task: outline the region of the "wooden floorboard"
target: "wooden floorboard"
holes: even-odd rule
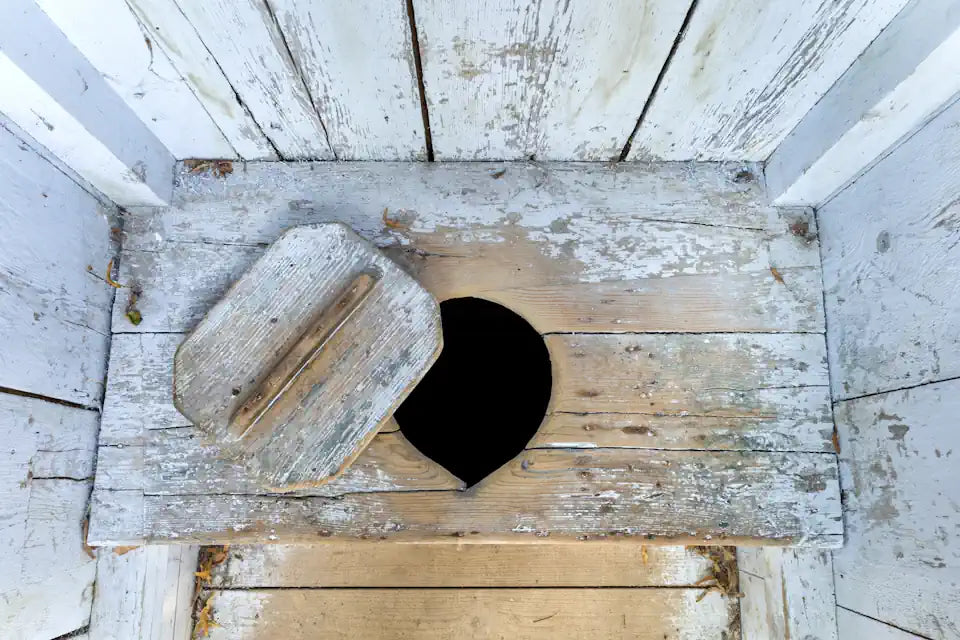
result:
[[[739,542],[836,546],[842,533],[826,365],[816,226],[808,210],[776,210],[766,205],[755,166],[742,164],[560,165],[530,163],[458,166],[252,163],[223,178],[181,172],[173,208],[134,210],[126,227],[119,279],[128,286],[115,302],[113,347],[100,441],[104,480],[96,485],[91,533],[102,542],[194,540],[199,543],[316,540],[317,535],[454,541],[463,536],[495,542],[631,537],[654,544]],[[344,221],[400,263],[439,299],[469,295],[491,299],[519,311],[544,335],[553,363],[553,394],[547,416],[527,450],[469,492],[456,491],[455,480],[404,448],[396,466],[377,459],[365,468],[385,475],[326,494],[280,498],[252,485],[210,449],[189,450],[189,424],[170,403],[171,355],[188,330],[283,230],[291,225],[334,220]],[[134,288],[143,322],[135,326],[125,317]],[[403,447],[401,437],[380,435],[374,441]],[[141,469],[118,480],[118,468]]]
[[[211,640],[243,638],[296,640],[321,637],[326,638],[404,639],[489,638],[543,639],[560,637],[647,640],[684,640],[692,638],[718,638],[729,629],[731,615],[726,600],[711,592],[698,603],[699,589],[550,589],[493,589],[374,589],[213,591],[212,610],[217,626],[210,630]]]

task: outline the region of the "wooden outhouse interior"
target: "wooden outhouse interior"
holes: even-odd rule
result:
[[[960,66],[960,0],[93,0],[6,0],[0,26],[0,542],[0,640],[127,640],[367,638],[637,638],[645,640],[960,639]],[[282,493],[262,483],[174,406],[174,353],[216,303],[288,228],[341,222],[395,263],[439,302],[445,343],[438,362],[339,476]],[[282,273],[262,287],[282,296],[288,283]]]

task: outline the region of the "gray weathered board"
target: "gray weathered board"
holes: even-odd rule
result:
[[[533,542],[634,537],[653,544],[689,542],[837,546],[843,539],[826,365],[816,227],[808,210],[775,211],[765,205],[754,165],[678,164],[623,166],[526,164],[441,166],[265,163],[242,166],[227,178],[181,173],[174,208],[134,210],[128,222],[119,278],[140,287],[143,322],[135,327],[123,317],[128,298],[118,295],[91,533],[98,543],[311,540],[323,535],[432,541]],[[207,455],[177,439],[197,437],[170,402],[171,355],[186,333],[284,229],[299,223],[344,221],[396,259],[439,299],[472,295],[498,301],[523,313],[545,337],[553,362],[554,387],[544,423],[527,450],[470,490],[410,446],[399,433],[383,432],[340,479],[293,496],[269,495],[239,481],[212,449]]]
[[[298,226],[285,232],[229,290],[178,348],[174,362],[174,400],[178,409],[220,447],[221,453],[240,461],[267,488],[284,491],[322,483],[343,472],[368,443],[438,356],[442,345],[439,309],[436,300],[402,269],[341,223]]]

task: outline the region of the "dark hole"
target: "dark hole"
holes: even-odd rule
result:
[[[395,413],[401,432],[419,450],[471,486],[515,456],[527,445],[539,427],[547,408],[551,392],[551,368],[548,350],[541,336],[520,316],[499,304],[476,298],[456,298],[440,303],[444,345],[438,360]]]

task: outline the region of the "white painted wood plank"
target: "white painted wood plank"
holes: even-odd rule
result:
[[[161,48],[154,46],[152,34],[146,32],[123,0],[91,0],[80,3],[70,0],[34,0],[56,25],[101,74],[108,84],[167,148],[175,158],[235,158],[236,153],[173,66]]]
[[[843,608],[838,606],[837,615],[837,620],[839,632],[839,640],[859,640],[863,639],[876,640],[924,640],[919,636],[914,635]]]
[[[0,254],[0,340],[5,345],[0,352],[0,386],[39,394],[86,405],[98,405],[102,394],[113,291],[102,279],[113,253],[110,232],[117,210],[105,207],[8,131],[0,129]]]
[[[5,89],[0,96],[0,110],[119,205],[162,205],[168,201],[172,187],[173,158],[164,146],[108,85],[104,79],[32,0],[11,0],[7,17],[0,24],[0,75]]]
[[[563,160],[611,160],[619,157],[671,47],[688,8],[690,1],[663,2],[616,0],[589,3],[550,1],[532,4],[516,0],[500,0],[478,4],[414,0],[435,155],[437,159],[458,160],[514,159]]]
[[[848,398],[953,377],[960,375],[960,280],[956,276],[956,266],[960,260],[960,206],[956,197],[960,183],[960,104],[955,103],[817,212],[823,240],[825,301],[830,337],[830,358],[834,398]]]
[[[215,59],[177,5],[175,0],[127,0],[127,4],[146,29],[153,44],[164,53],[240,157],[246,160],[275,160],[277,156],[273,147],[232,87]]]
[[[264,0],[215,0],[208,2],[179,1],[178,6],[224,73],[239,97],[282,157],[288,160],[331,159],[335,157],[328,144],[326,133],[299,71],[290,57],[286,44],[270,9]],[[180,31],[165,34],[167,47],[178,47]],[[154,7],[150,9],[150,16],[161,10],[177,10],[165,1],[166,8]],[[131,0],[135,7],[160,0]]]
[[[692,160],[765,160],[782,140],[900,10],[908,0],[798,0],[791,2],[772,2],[765,0],[700,0],[632,144],[630,159]]]
[[[192,637],[192,610],[194,586],[194,573],[197,569],[198,547],[189,545],[141,546],[119,554],[107,546],[99,550],[97,590],[90,623],[90,636],[99,640],[187,640]]]
[[[960,583],[960,539],[954,534],[960,527],[960,517],[955,488],[960,486],[960,469],[955,460],[960,453],[960,431],[955,427],[960,410],[960,382],[954,380],[837,403],[836,416],[841,445],[841,469],[845,498],[845,518],[849,535],[846,547],[834,553],[837,604],[930,638],[951,638],[960,636],[960,593],[954,586]]]
[[[776,205],[806,204],[819,206],[948,105],[960,91],[960,78],[954,71],[955,61],[960,53],[960,5],[954,0],[912,0],[883,31],[783,141],[769,159],[765,171],[769,191]]]
[[[838,640],[832,565],[830,552],[798,549],[758,548],[742,548],[737,549],[737,563],[740,574],[740,587],[744,595],[740,602],[743,640],[789,640],[794,637],[809,640]]]
[[[270,4],[295,62],[300,70],[326,129],[332,149],[339,160],[426,160],[426,148],[418,85],[405,2],[400,1],[358,0],[348,3],[314,2],[310,0],[272,0]]]

